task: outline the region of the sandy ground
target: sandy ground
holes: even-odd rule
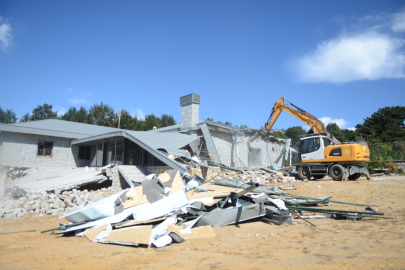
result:
[[[217,236],[212,238],[195,239],[163,248],[136,248],[92,243],[81,237],[61,237],[39,232],[59,225],[55,216],[37,217],[26,219],[0,219],[0,233],[28,230],[37,230],[29,233],[0,234],[0,269],[183,269],[309,269],[405,269],[405,177],[384,177],[368,181],[364,180],[344,182],[324,181],[300,182],[296,184],[297,189],[289,193],[306,196],[332,196],[334,200],[379,205],[375,209],[394,219],[365,218],[359,221],[333,220],[310,220],[318,226],[314,228],[301,220],[295,220],[293,225],[271,225],[258,221],[247,222],[237,226],[233,225],[214,229]],[[328,208],[337,209],[351,209],[360,210],[365,207],[334,204]]]

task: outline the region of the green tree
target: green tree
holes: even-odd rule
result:
[[[249,127],[247,125],[243,124],[238,128],[241,129],[248,129]]]
[[[356,141],[356,131],[351,130],[347,129],[342,129],[341,131],[346,141]]]
[[[23,115],[23,116],[19,118],[19,123],[25,122],[29,122],[30,120],[30,114],[28,111],[27,113]]]
[[[132,130],[138,131],[142,131],[146,130],[145,123],[145,122],[146,121],[138,119],[135,115],[134,120],[134,124],[135,122],[134,129]]]
[[[232,127],[232,123],[230,121],[226,121],[224,124]]]
[[[52,105],[45,103],[43,105],[39,105],[34,109],[33,110],[29,120],[32,121],[48,119],[56,119],[57,117],[57,111],[53,111],[52,109]]]
[[[161,127],[165,127],[175,125],[177,124],[176,120],[174,119],[172,115],[162,114],[161,119],[160,117]]]
[[[329,133],[332,126],[333,133],[333,137],[335,137],[341,142],[347,141],[346,140],[346,139],[343,132],[342,131],[336,123],[329,123],[326,128]]]
[[[59,118],[62,120],[70,121],[75,122],[84,123],[88,123],[90,122],[89,118],[89,114],[87,110],[82,106],[78,111],[75,107],[70,107],[68,111],[63,115]]]
[[[371,117],[364,118],[364,123],[356,126],[358,134],[367,138],[374,137],[380,138],[382,142],[388,142],[401,141],[405,140],[405,106],[397,106],[393,107],[387,107],[381,108],[376,112],[371,115]]]
[[[135,130],[136,130],[136,125],[137,119],[136,117],[132,117],[129,112],[123,109],[124,110],[121,110],[120,128],[120,129]]]
[[[114,111],[112,107],[107,105],[102,102],[100,104],[96,104],[91,107],[89,111],[89,121],[91,124],[110,127],[116,127],[118,120],[117,114]]]
[[[152,127],[160,128],[161,126],[160,119],[153,114],[149,115],[146,115],[145,117],[144,130],[151,130],[154,128]]]
[[[212,118],[208,117],[204,120],[213,121],[215,120]]]
[[[17,122],[17,118],[15,113],[12,109],[3,110],[0,105],[0,123],[15,123]]]
[[[284,132],[280,131],[272,131],[271,133],[274,137],[284,139],[288,139],[288,135],[287,137],[286,134]]]
[[[285,135],[289,138],[291,138],[291,145],[295,145],[299,140],[300,136],[305,135],[307,132],[300,126],[289,127],[285,132]]]

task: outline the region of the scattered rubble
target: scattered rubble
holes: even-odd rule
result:
[[[266,185],[272,183],[280,183],[295,182],[296,178],[283,173],[283,172],[265,169],[261,168],[262,169],[252,170],[242,169],[238,171],[230,171],[228,170],[224,172],[224,177],[233,180],[241,180],[247,183],[258,183]]]
[[[14,198],[0,202],[0,217],[9,218],[13,218],[22,217],[26,218],[31,217],[32,214],[49,215],[56,215],[69,212],[97,201],[101,199],[105,196],[108,196],[117,191],[110,187],[94,191],[72,189],[71,191],[65,191],[61,194],[57,194],[44,192],[38,193],[25,193],[21,196],[21,190],[18,192],[14,192],[15,198]]]
[[[331,197],[311,198],[300,196],[293,196],[279,188],[292,189],[295,183],[278,187],[269,185],[273,179],[289,182],[284,173],[263,169],[253,171],[241,171],[231,170],[206,181],[199,175],[191,176],[187,173],[182,176],[178,170],[170,170],[158,176],[154,174],[147,176],[142,182],[135,182],[132,187],[111,196],[66,213],[60,219],[65,218],[69,223],[47,231],[63,236],[84,236],[91,241],[104,244],[115,244],[127,246],[151,246],[159,248],[174,243],[181,243],[188,239],[216,236],[211,227],[217,227],[235,224],[248,220],[260,220],[264,222],[278,225],[287,224],[293,224],[295,218],[301,219],[313,226],[317,226],[307,219],[326,218],[356,220],[371,216],[376,217],[383,215],[367,205],[332,201]],[[353,211],[323,208],[332,204],[346,204],[367,207],[360,211]],[[66,192],[62,195],[66,200],[75,196]],[[62,199],[53,195],[53,205]],[[19,206],[23,207],[32,203],[25,202]],[[325,213],[322,215],[310,215],[310,213]],[[234,178],[246,176],[242,181]],[[307,215],[301,213],[306,211]]]

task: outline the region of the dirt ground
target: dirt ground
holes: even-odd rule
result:
[[[40,231],[56,227],[60,224],[55,216],[37,217],[26,219],[0,219],[0,233],[28,230],[37,230],[33,232],[6,234],[0,234],[0,269],[183,269],[299,269],[405,269],[405,177],[385,177],[366,180],[344,182],[322,181],[300,182],[296,184],[297,189],[289,193],[312,197],[332,196],[332,200],[378,205],[375,209],[394,219],[365,218],[359,221],[321,219],[311,220],[318,227],[313,227],[301,220],[294,220],[294,225],[271,225],[258,221],[254,221],[214,229],[217,236],[212,238],[194,239],[178,244],[158,249],[154,248],[136,248],[93,243],[82,237],[61,237],[46,233],[41,235]],[[336,204],[329,206],[330,209],[350,209],[361,210],[365,207]]]

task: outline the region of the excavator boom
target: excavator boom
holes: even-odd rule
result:
[[[300,120],[306,124],[316,133],[326,132],[324,124],[318,119],[304,110],[298,107],[290,102],[286,101],[284,97],[281,97],[274,105],[271,114],[268,120],[265,125],[264,133],[267,134],[271,129],[277,120],[279,116],[283,110]],[[290,104],[286,104],[286,102],[289,103]]]

